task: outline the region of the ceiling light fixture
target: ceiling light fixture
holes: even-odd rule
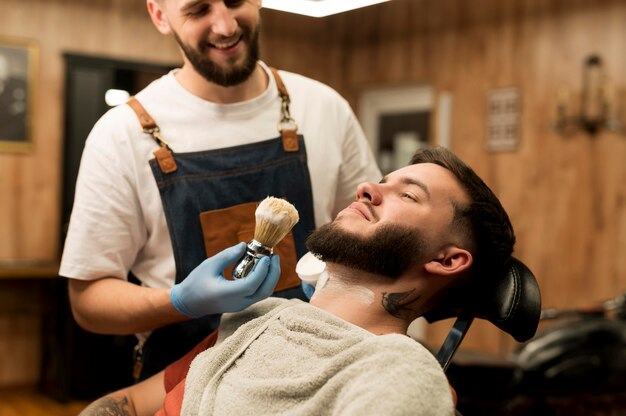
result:
[[[263,7],[265,8],[277,10],[304,15],[314,17],[322,17],[384,2],[391,0],[263,0]]]

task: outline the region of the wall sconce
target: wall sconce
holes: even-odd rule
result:
[[[580,96],[580,104],[579,115],[569,115],[568,111],[570,99],[570,90],[566,87],[561,87],[557,92],[557,120],[554,124],[554,128],[558,133],[566,134],[578,129],[582,129],[592,136],[596,135],[602,128],[612,132],[622,132],[622,123],[610,114],[616,109],[611,96],[608,80],[603,70],[601,58],[594,54],[585,60],[583,67],[582,90]]]

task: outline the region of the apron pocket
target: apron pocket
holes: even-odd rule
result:
[[[242,241],[247,243],[254,238],[255,218],[255,212],[259,202],[252,202],[221,209],[202,212],[199,215],[205,247],[206,257],[211,257],[221,251]],[[275,290],[277,292],[295,287],[300,285],[300,280],[295,271],[297,260],[294,240],[291,230],[274,249],[274,253],[280,256],[281,275]],[[224,271],[224,275],[227,279],[232,280],[232,264]]]

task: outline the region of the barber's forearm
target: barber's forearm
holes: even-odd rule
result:
[[[126,416],[130,415],[135,416],[137,415],[134,408],[131,404],[129,398],[125,394],[117,393],[113,393],[113,394],[105,396],[95,401],[85,408],[78,416]]]
[[[166,394],[164,384],[164,371],[161,371],[146,380],[107,395],[93,402],[82,411],[79,416],[120,416],[124,415],[143,416],[153,416],[162,406]]]
[[[70,278],[69,285],[69,291],[73,315],[78,324],[85,329],[97,333],[124,335],[152,330],[173,323],[190,319],[174,309],[169,296],[170,289],[162,288],[148,288],[140,286],[115,278],[105,278],[94,281],[82,281]]]

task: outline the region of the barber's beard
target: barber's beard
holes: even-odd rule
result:
[[[255,69],[260,56],[259,39],[260,29],[260,25],[253,31],[246,27],[242,27],[243,35],[241,42],[247,43],[248,47],[244,62],[240,65],[224,68],[211,60],[208,56],[207,52],[212,48],[208,42],[204,41],[196,49],[183,42],[175,32],[174,34],[176,41],[191,64],[198,73],[208,81],[224,87],[228,87],[239,84],[247,80],[251,75]]]
[[[372,236],[364,237],[353,234],[343,229],[337,222],[324,225],[312,233],[307,240],[306,245],[311,252],[318,256],[321,260],[392,278],[397,278],[411,267],[425,255],[427,245],[418,230],[393,224],[387,224],[380,226]]]

